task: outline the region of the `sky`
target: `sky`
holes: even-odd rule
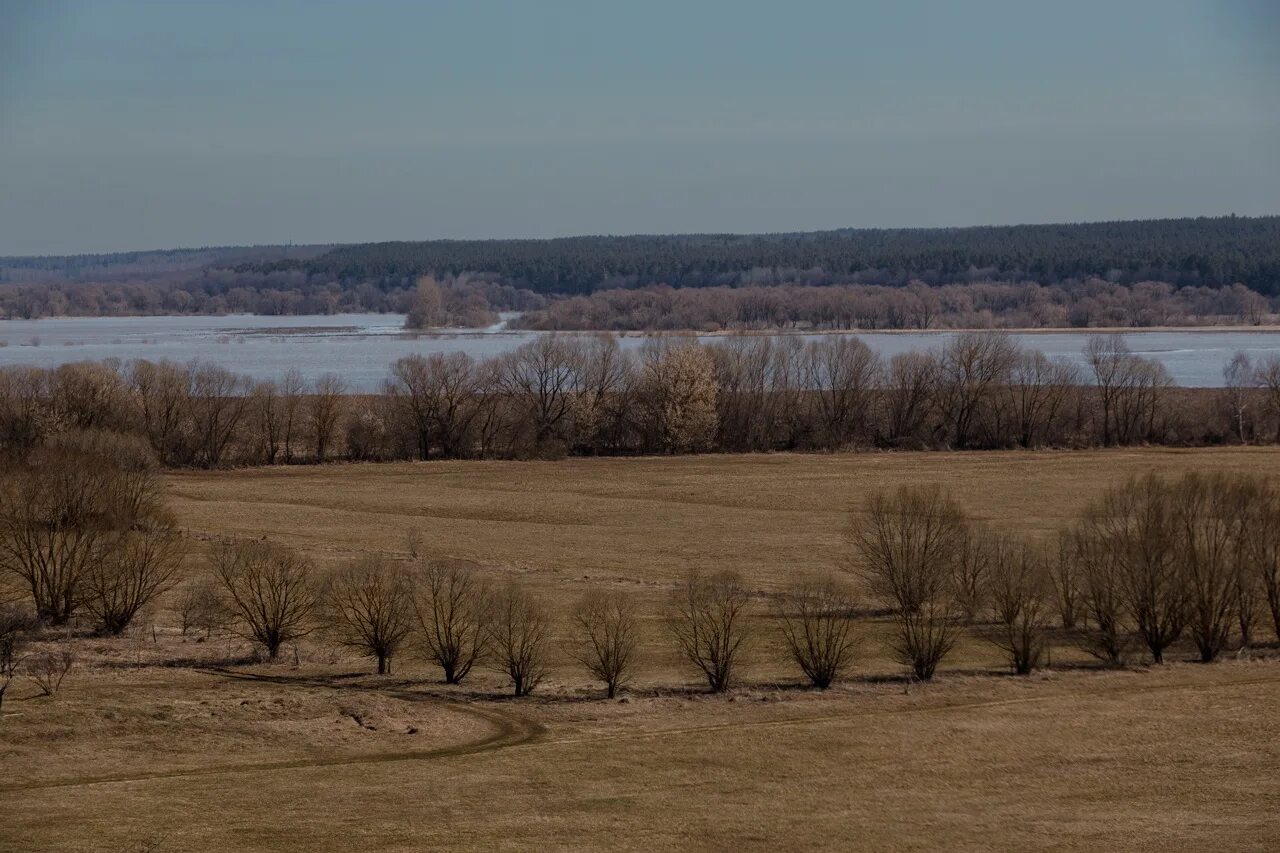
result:
[[[158,0],[0,0],[0,255],[73,253],[191,246],[640,233],[796,231],[847,227],[939,226],[1280,212],[1280,3],[1275,0],[900,0],[877,2],[650,0],[643,3],[464,0],[310,2]]]

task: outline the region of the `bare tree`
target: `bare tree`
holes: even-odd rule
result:
[[[815,392],[820,430],[828,447],[843,447],[865,431],[872,400],[882,368],[879,357],[861,340],[841,335],[828,337],[806,344],[804,352],[804,379],[806,387]]]
[[[1071,559],[1077,563],[1083,614],[1091,624],[1081,630],[1083,648],[1098,659],[1113,666],[1123,664],[1129,644],[1129,633],[1126,622],[1125,597],[1121,576],[1120,557],[1107,538],[1108,526],[1095,508],[1086,514],[1079,524],[1071,532]]]
[[[83,591],[86,608],[96,617],[102,632],[117,636],[123,633],[137,615],[173,586],[186,549],[169,514],[164,512],[141,520],[114,540],[106,554],[86,568]]]
[[[574,349],[562,338],[552,335],[542,335],[500,358],[497,363],[497,375],[499,386],[529,428],[534,448],[540,451],[563,444],[569,437],[575,397],[580,385],[580,362]]]
[[[75,653],[70,649],[65,647],[58,649],[45,651],[31,655],[25,662],[24,670],[28,676],[37,686],[43,696],[55,696],[76,661]]]
[[[237,434],[249,405],[249,383],[246,378],[235,374],[220,366],[193,362],[188,367],[190,381],[187,404],[191,417],[198,462],[206,467],[216,467],[222,464],[227,451]]]
[[[426,460],[437,447],[441,456],[450,458],[467,455],[472,424],[483,409],[478,400],[480,376],[473,359],[464,353],[413,355],[399,359],[393,366],[384,391],[400,421],[412,431],[420,459]]]
[[[14,605],[2,605],[0,609],[0,707],[2,707],[5,694],[13,679],[22,668],[27,634],[35,627],[35,620],[24,610]]]
[[[495,668],[504,673],[511,679],[514,695],[518,697],[529,695],[546,676],[549,629],[549,619],[541,603],[527,589],[511,584],[500,591],[495,598],[489,630]]]
[[[966,622],[972,623],[984,609],[990,594],[988,579],[993,556],[990,544],[993,536],[990,532],[976,526],[966,526],[957,544],[952,565],[951,583],[957,605]]]
[[[630,405],[635,378],[634,364],[628,352],[620,347],[616,337],[609,335],[597,335],[584,342],[579,342],[581,371],[580,390],[575,400],[573,416],[577,436],[593,454],[616,446],[619,442]]]
[[[1053,555],[1048,561],[1048,571],[1052,592],[1062,628],[1069,631],[1074,630],[1081,612],[1082,582],[1080,566],[1072,536],[1066,531],[1057,534]]]
[[[1231,420],[1238,439],[1243,444],[1247,444],[1249,439],[1248,432],[1250,393],[1255,383],[1256,373],[1249,355],[1243,351],[1237,351],[1230,362],[1223,369],[1224,388],[1222,393],[1224,402],[1231,415]]]
[[[1016,674],[1026,675],[1039,666],[1047,644],[1048,617],[1051,610],[1048,599],[1049,583],[1043,557],[1033,548],[1024,543],[1002,541],[993,546],[988,580],[995,627],[987,633],[988,639],[1005,652],[1011,668]]]
[[[833,578],[828,578],[800,583],[792,587],[784,597],[781,618],[782,631],[792,657],[812,685],[820,689],[827,689],[849,666],[855,644],[851,629],[855,604],[851,590]]]
[[[945,346],[938,357],[934,391],[936,404],[951,432],[957,448],[968,448],[981,412],[997,389],[1008,385],[1011,371],[1020,355],[1017,346],[1008,335],[1002,333],[970,332],[959,335]]]
[[[317,461],[324,462],[332,445],[344,408],[344,398],[347,388],[346,383],[337,374],[327,373],[319,377],[316,381],[309,399],[308,416],[313,444]]]
[[[686,659],[703,674],[712,692],[723,692],[730,687],[745,643],[750,635],[747,618],[751,597],[739,574],[729,569],[708,575],[692,572],[677,586],[672,603],[671,626],[680,649]]]
[[[234,618],[236,633],[262,646],[270,659],[276,659],[283,644],[296,641],[311,631],[316,598],[313,580],[314,568],[308,560],[289,549],[262,540],[219,544],[210,555],[211,567],[223,586]]]
[[[1020,353],[1014,363],[1007,391],[1010,397],[1013,422],[1017,443],[1024,447],[1035,447],[1055,440],[1059,432],[1056,427],[1075,387],[1080,384],[1079,370],[1069,361],[1050,359],[1038,350]]]
[[[281,439],[283,446],[283,459],[286,464],[293,462],[295,457],[295,444],[302,427],[302,418],[301,413],[306,384],[300,371],[294,368],[286,372],[279,387]]]
[[[0,476],[0,570],[20,580],[30,591],[39,619],[54,624],[64,624],[85,601],[85,583],[90,571],[109,559],[119,539],[158,522],[163,515],[160,485],[150,453],[139,440],[92,434],[71,434],[60,445],[34,449]]]
[[[215,577],[204,575],[186,585],[176,603],[176,609],[179,619],[179,628],[185,637],[192,630],[203,631],[207,639],[214,630],[222,628],[230,621],[231,615],[224,600],[219,582]]]
[[[717,408],[717,389],[714,364],[708,351],[694,342],[672,345],[652,343],[642,351],[639,386],[640,414],[647,443],[655,449],[670,453],[695,451],[707,448],[715,433],[718,419]]]
[[[628,681],[634,668],[639,639],[639,626],[635,601],[628,593],[619,591],[612,592],[592,591],[583,596],[575,606],[572,616],[572,655],[597,679],[605,684],[607,698],[614,698],[619,688]]]
[[[1160,363],[1137,356],[1131,351],[1122,335],[1092,336],[1086,345],[1085,356],[1093,374],[1099,403],[1100,439],[1104,445],[1123,444],[1152,439],[1155,435],[1155,423],[1163,393],[1172,383],[1166,369]]]
[[[467,676],[473,667],[488,651],[493,605],[492,594],[470,568],[457,561],[430,560],[424,561],[413,601],[416,617],[430,657],[443,671],[445,683],[459,685]]]
[[[405,568],[379,556],[371,556],[337,569],[326,578],[322,599],[326,626],[336,642],[376,658],[378,674],[390,674],[392,660],[409,634],[413,623],[413,589],[411,577]]]
[[[863,512],[854,514],[850,532],[857,567],[872,593],[894,607],[899,633],[894,648],[900,660],[911,668],[916,678],[928,680],[954,644],[961,613],[956,603],[952,581],[954,562],[964,543],[968,525],[958,504],[936,487],[903,487],[891,493],[881,492],[871,495]]]
[[[144,432],[157,454],[167,463],[188,463],[194,451],[190,446],[191,416],[190,395],[190,372],[185,366],[166,361],[155,363],[139,360],[129,365],[128,380],[136,405],[140,413]]]
[[[933,385],[937,366],[935,358],[929,353],[907,352],[895,356],[890,360],[885,381],[885,398],[887,409],[887,437],[890,443],[898,444],[917,437],[929,413]]]
[[[1225,475],[1206,476],[1193,472],[1172,485],[1169,490],[1175,537],[1174,553],[1181,564],[1187,596],[1186,608],[1187,626],[1203,662],[1212,662],[1227,644],[1238,612],[1237,562],[1240,556],[1240,521],[1249,498],[1241,483]]]
[[[279,457],[282,434],[282,402],[276,382],[262,381],[254,384],[251,394],[250,411],[259,449],[258,454],[263,462],[268,465],[274,465]]]
[[[444,326],[447,321],[442,291],[438,282],[430,275],[419,278],[412,296],[405,324],[405,329],[425,329]]]
[[[1280,638],[1280,489],[1266,481],[1255,484],[1255,493],[1246,510],[1245,522],[1248,534],[1243,541],[1242,567],[1253,575],[1269,610],[1275,635]]]
[[[1187,586],[1178,557],[1173,514],[1165,481],[1154,475],[1148,475],[1107,491],[1085,516],[1097,544],[1105,556],[1100,565],[1109,564],[1117,572],[1126,607],[1139,634],[1156,663],[1162,663],[1164,650],[1179,638],[1186,622],[1187,604]]]

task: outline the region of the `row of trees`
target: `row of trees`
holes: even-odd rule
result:
[[[1143,282],[1127,285],[1097,278],[1058,284],[984,282],[930,286],[916,279],[901,287],[865,284],[820,286],[788,285],[690,288],[653,287],[602,290],[586,295],[552,300],[545,309],[527,312],[513,322],[516,327],[543,330],[578,331],[652,331],[764,329],[826,330],[968,328],[1042,328],[1139,327],[1217,324],[1260,324],[1271,318],[1272,306],[1267,298],[1244,286],[1176,288],[1165,282]]]
[[[412,313],[418,276],[390,276],[377,281],[343,282],[329,276],[311,276],[299,271],[272,272],[240,271],[205,264],[173,271],[147,272],[145,264],[114,263],[109,259],[102,264],[62,271],[16,269],[0,258],[0,319],[33,319],[62,316],[124,316],[182,314],[330,315],[340,313]],[[494,275],[466,274],[440,277],[443,296],[459,309],[451,316],[441,317],[441,325],[487,325],[490,310],[528,311],[541,309],[546,303],[545,297],[498,282]]]
[[[826,688],[852,665],[860,601],[887,612],[894,622],[893,651],[917,678],[930,679],[967,627],[1002,649],[1013,672],[1027,673],[1041,665],[1054,632],[1060,632],[1107,664],[1120,664],[1139,645],[1157,665],[1178,640],[1188,637],[1202,662],[1211,662],[1234,643],[1255,644],[1265,620],[1280,638],[1280,487],[1252,475],[1190,473],[1176,480],[1149,475],[1108,490],[1049,543],[998,534],[969,520],[959,503],[934,486],[876,493],[850,518],[850,568],[862,591],[835,577],[797,583],[774,601],[782,638],[794,664],[814,686]],[[494,585],[461,563],[418,559],[408,564],[371,556],[322,573],[304,555],[267,541],[219,543],[209,553],[206,572],[186,583],[175,605],[184,631],[226,629],[252,641],[274,659],[283,647],[313,633],[373,658],[380,674],[407,648],[421,649],[449,684],[461,683],[479,663],[507,675],[517,696],[529,693],[547,676],[553,639],[562,632],[540,597],[516,583]],[[86,434],[41,450],[7,472],[0,490],[0,582],[21,587],[32,616],[6,608],[0,632],[0,690],[17,670],[23,638],[35,625],[63,625],[84,614],[99,633],[119,634],[177,585],[185,548],[160,495],[154,465],[136,441]],[[676,588],[663,615],[680,656],[717,692],[729,688],[755,631],[761,596],[731,569],[687,576]],[[596,590],[579,599],[571,613],[566,649],[613,695],[633,674],[640,659],[643,615],[634,596]]]
[[[960,504],[936,488],[905,488],[873,496],[865,512],[854,517],[850,535],[859,572],[875,597],[891,607],[897,626],[896,653],[918,678],[928,679],[951,649],[962,626],[972,624],[1006,652],[1011,670],[1024,675],[1040,665],[1053,629],[1064,630],[1089,653],[1109,664],[1122,664],[1135,645],[1144,646],[1154,663],[1163,663],[1167,649],[1184,636],[1190,639],[1203,663],[1215,660],[1235,639],[1245,648],[1257,641],[1264,617],[1280,638],[1280,490],[1264,479],[1248,475],[1190,473],[1174,481],[1151,474],[1107,491],[1051,543],[1030,542],[991,533],[968,521]]]
[[[1178,392],[1161,364],[1130,352],[1121,336],[1095,337],[1087,345],[1084,365],[1021,348],[1001,333],[962,333],[935,350],[881,358],[855,337],[827,336],[815,339],[734,336],[710,345],[686,339],[663,339],[625,350],[612,336],[542,336],[509,353],[482,361],[461,353],[405,356],[394,364],[380,394],[354,396],[341,376],[328,374],[308,383],[294,370],[277,381],[253,381],[216,365],[194,362],[73,363],[49,370],[26,367],[0,368],[0,452],[22,453],[62,435],[87,430],[138,435],[165,465],[210,467],[324,461],[337,458],[371,460],[832,449],[857,447],[986,448],[1249,441],[1280,436],[1280,358],[1254,365],[1237,358],[1222,392]]]

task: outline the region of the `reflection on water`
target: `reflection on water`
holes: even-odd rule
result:
[[[310,380],[328,371],[340,374],[356,389],[377,390],[391,362],[407,354],[463,351],[479,358],[506,352],[540,333],[506,331],[504,322],[487,329],[463,332],[405,333],[402,314],[351,314],[325,316],[130,317],[126,318],[59,318],[30,321],[0,321],[0,365],[24,364],[48,367],[71,361],[108,359],[205,360],[257,378],[275,378],[296,367]],[[1134,351],[1162,362],[1178,384],[1185,386],[1221,386],[1223,368],[1238,349],[1257,359],[1280,353],[1280,333],[1241,330],[1134,332],[1126,336]],[[861,333],[856,334],[883,356],[935,347],[951,333]],[[1079,361],[1088,332],[1014,334],[1021,345]],[[643,337],[623,338],[625,347],[641,346]]]

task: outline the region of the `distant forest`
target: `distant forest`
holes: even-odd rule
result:
[[[767,323],[836,328],[900,328],[926,326],[1078,326],[1264,322],[1280,296],[1280,217],[1228,217],[1076,224],[932,229],[848,229],[822,232],[749,235],[593,236],[546,240],[427,241],[331,246],[234,247],[39,258],[0,258],[0,317],[190,313],[328,314],[348,311],[411,312],[421,277],[439,281],[445,299],[477,307],[465,316],[483,317],[500,309],[530,312],[523,324],[543,328],[727,328]],[[946,296],[921,309],[917,293],[926,287]]]

